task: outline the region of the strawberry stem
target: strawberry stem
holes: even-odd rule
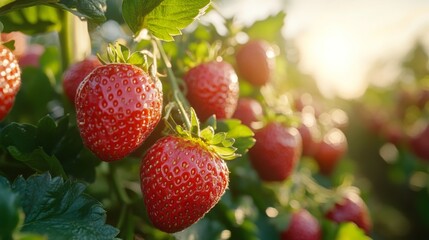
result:
[[[173,91],[173,97],[175,102],[176,102],[179,109],[182,114],[181,115],[183,118],[184,123],[185,123],[188,130],[191,130],[192,127],[191,122],[188,115],[188,110],[190,109],[190,105],[180,89],[173,71],[172,72],[172,67],[171,63],[168,58],[167,54],[166,54],[160,41],[161,40],[155,39],[157,38],[152,37],[152,44],[153,42],[155,48],[159,51],[161,58],[165,65],[167,69],[167,74],[171,87]]]
[[[110,180],[112,184],[114,187],[114,191],[115,191],[117,196],[122,203],[124,204],[128,204],[130,201],[129,197],[128,196],[123,187],[123,185],[120,180],[118,176],[117,167],[114,163],[108,165],[109,167],[109,174]]]
[[[62,63],[62,67],[64,70],[68,68],[68,66],[72,63],[73,59],[73,55],[72,36],[73,32],[72,30],[73,26],[73,22],[72,21],[73,15],[70,13],[66,11],[62,10],[58,10],[60,15],[62,19],[62,25],[61,29],[59,33],[60,44]]]

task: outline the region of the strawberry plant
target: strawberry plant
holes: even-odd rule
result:
[[[285,16],[284,11],[245,27],[224,16],[215,1],[205,0],[178,1],[174,0],[155,1],[57,0],[10,0],[0,3],[0,28],[2,35],[0,50],[0,192],[0,239],[290,239],[342,239],[345,235],[357,240],[368,239],[373,235],[370,204],[366,205],[367,189],[360,191],[348,168],[351,161],[348,156],[347,115],[334,101],[307,101],[309,97],[319,95],[301,82],[301,76],[287,59],[287,48],[279,35]],[[209,11],[225,20],[226,33],[220,34],[214,24],[203,24],[198,20]],[[344,192],[353,191],[354,197],[347,200],[362,208],[347,217],[342,216]],[[421,141],[414,146],[426,146]],[[301,94],[304,89],[312,94]]]

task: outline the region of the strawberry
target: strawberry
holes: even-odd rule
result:
[[[261,105],[257,100],[250,98],[240,98],[238,101],[237,107],[232,117],[241,120],[242,123],[247,126],[251,127],[252,122],[255,122],[261,119],[263,115],[263,110]]]
[[[298,132],[299,130],[302,140],[302,144],[303,150],[302,154],[306,156],[313,156],[319,146],[319,144],[321,136],[320,128],[315,117],[313,113],[309,112],[302,112],[301,115],[301,123],[299,127],[298,128]]]
[[[320,225],[316,218],[312,215],[305,209],[301,209],[293,213],[289,223],[287,229],[281,232],[281,240],[322,240],[322,234]]]
[[[77,121],[80,132],[85,145],[103,161],[112,161],[121,159],[138,147],[148,136],[153,130],[158,123],[161,117],[163,100],[162,87],[161,83],[158,78],[152,76],[140,68],[130,64],[122,63],[112,63],[98,67],[89,74],[79,86],[76,96],[76,107]]]
[[[20,88],[21,82],[21,72],[17,60],[14,55],[9,49],[2,45],[0,45],[0,64],[0,82],[0,120],[4,119],[11,109],[14,103],[16,95]]]
[[[289,177],[301,157],[302,147],[302,141],[298,131],[296,128],[288,127],[283,126],[281,123],[275,122],[271,122],[255,132],[256,143],[249,151],[249,156],[252,166],[257,172],[260,178],[265,181],[282,181]]]
[[[320,173],[325,175],[329,175],[332,173],[338,162],[347,150],[348,145],[346,137],[342,131],[337,128],[332,128],[327,131],[323,136],[322,141],[318,143],[317,149],[313,156],[317,163],[318,164]]]
[[[214,114],[219,119],[230,118],[233,114],[236,108],[239,94],[239,87],[237,75],[231,65],[223,61],[219,62],[213,61],[211,62],[203,63],[191,69],[185,74],[184,78],[187,88],[187,94],[186,96],[190,103],[197,113],[200,120],[205,120]]]
[[[251,40],[242,46],[237,50],[236,57],[236,63],[239,74],[246,80],[250,83],[255,86],[263,86],[271,80],[272,70],[274,67],[274,51],[272,47],[266,42],[262,40]]]
[[[75,96],[79,85],[89,73],[90,73],[97,67],[102,65],[98,58],[94,56],[90,56],[85,59],[70,66],[65,72],[63,76],[63,89],[66,95],[70,101],[74,104],[75,102]]]
[[[326,218],[338,223],[345,222],[352,222],[362,229],[368,234],[372,227],[371,221],[366,204],[358,194],[352,191],[348,191],[343,197],[341,201],[336,203],[326,214]]]
[[[165,232],[171,233],[183,230],[197,221],[205,215],[219,200],[224,193],[229,181],[229,172],[226,164],[206,143],[199,139],[177,136],[166,136],[155,143],[148,151],[142,161],[140,170],[141,182],[141,187],[149,217],[154,226]]]
[[[44,51],[45,50],[43,46],[41,45],[35,44],[31,44],[33,45],[29,45],[29,49],[17,59],[21,68],[24,68],[29,66],[37,68],[40,67],[40,58]]]

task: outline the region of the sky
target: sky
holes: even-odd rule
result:
[[[277,0],[224,0],[218,4],[225,16],[235,16],[238,21],[246,25],[251,24],[255,20],[263,19],[281,9],[285,10],[287,14],[283,31],[282,31],[285,41],[292,43],[297,49],[300,55],[298,65],[301,71],[313,76],[322,94],[328,97],[340,97],[348,99],[360,97],[370,85],[381,86],[387,86],[397,79],[400,73],[400,61],[414,48],[416,41],[421,41],[429,47],[429,0]]]

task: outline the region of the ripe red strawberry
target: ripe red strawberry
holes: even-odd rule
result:
[[[231,65],[225,62],[217,62],[213,61],[211,62],[201,64],[191,69],[185,74],[184,78],[187,88],[187,94],[186,96],[190,103],[197,113],[200,120],[203,121],[215,114],[218,119],[230,118],[233,114],[236,108],[239,94],[239,87],[237,75]]]
[[[21,68],[24,68],[29,66],[37,68],[40,67],[40,58],[44,51],[45,50],[43,46],[41,45],[35,44],[31,44],[33,45],[29,45],[29,49],[17,59]]]
[[[85,59],[70,66],[65,72],[63,76],[63,88],[64,92],[68,98],[72,103],[75,103],[75,98],[77,90],[79,85],[89,73],[90,73],[97,67],[102,65],[98,58],[94,56],[90,56]]]
[[[14,103],[16,95],[20,88],[21,82],[21,72],[17,61],[13,53],[7,48],[0,44],[0,107],[0,120],[4,119],[11,109]]]
[[[367,206],[360,196],[356,193],[351,191],[346,193],[346,194],[341,201],[335,204],[335,206],[326,213],[326,217],[331,220],[338,223],[345,222],[352,222],[362,229],[368,234],[372,227],[372,225]]]
[[[140,171],[142,192],[149,217],[154,226],[165,232],[171,233],[183,230],[197,221],[205,215],[220,199],[228,185],[229,177],[228,169],[226,163],[216,154],[200,139],[194,139],[175,136],[166,136],[155,143],[148,151],[142,161]]]
[[[307,112],[302,112],[301,115],[301,123],[299,127],[298,126],[298,131],[299,131],[302,139],[303,155],[308,156],[313,156],[319,146],[319,142],[321,141],[321,135],[320,128],[315,117],[313,113]]]
[[[274,61],[274,52],[271,46],[267,42],[260,40],[251,40],[242,46],[237,50],[236,57],[236,63],[239,74],[246,80],[255,86],[260,86],[264,85],[270,81],[275,62]]]
[[[76,104],[77,122],[84,144],[103,161],[111,161],[118,160],[126,156],[141,144],[153,130],[160,120],[162,112],[162,86],[160,80],[152,77],[140,68],[129,64],[107,64],[97,68],[89,74],[79,86],[76,96]]]
[[[257,172],[260,178],[265,181],[282,181],[289,177],[301,156],[302,148],[302,141],[298,130],[294,128],[288,128],[277,122],[271,122],[261,129],[257,130],[255,134],[256,143],[249,151],[249,155],[252,166]]]
[[[348,145],[346,137],[342,131],[336,128],[333,128],[324,134],[322,141],[318,145],[316,152],[314,154],[314,158],[318,164],[320,173],[325,175],[329,175],[332,173],[338,162],[347,150]]]
[[[281,240],[322,240],[322,234],[320,225],[316,218],[312,215],[305,209],[300,210],[293,213],[287,228],[285,231],[281,232]]]
[[[251,123],[257,121],[261,119],[263,115],[263,110],[261,105],[257,100],[250,98],[240,98],[238,101],[237,107],[232,117],[241,120],[242,124],[247,125],[245,126],[251,127]]]

